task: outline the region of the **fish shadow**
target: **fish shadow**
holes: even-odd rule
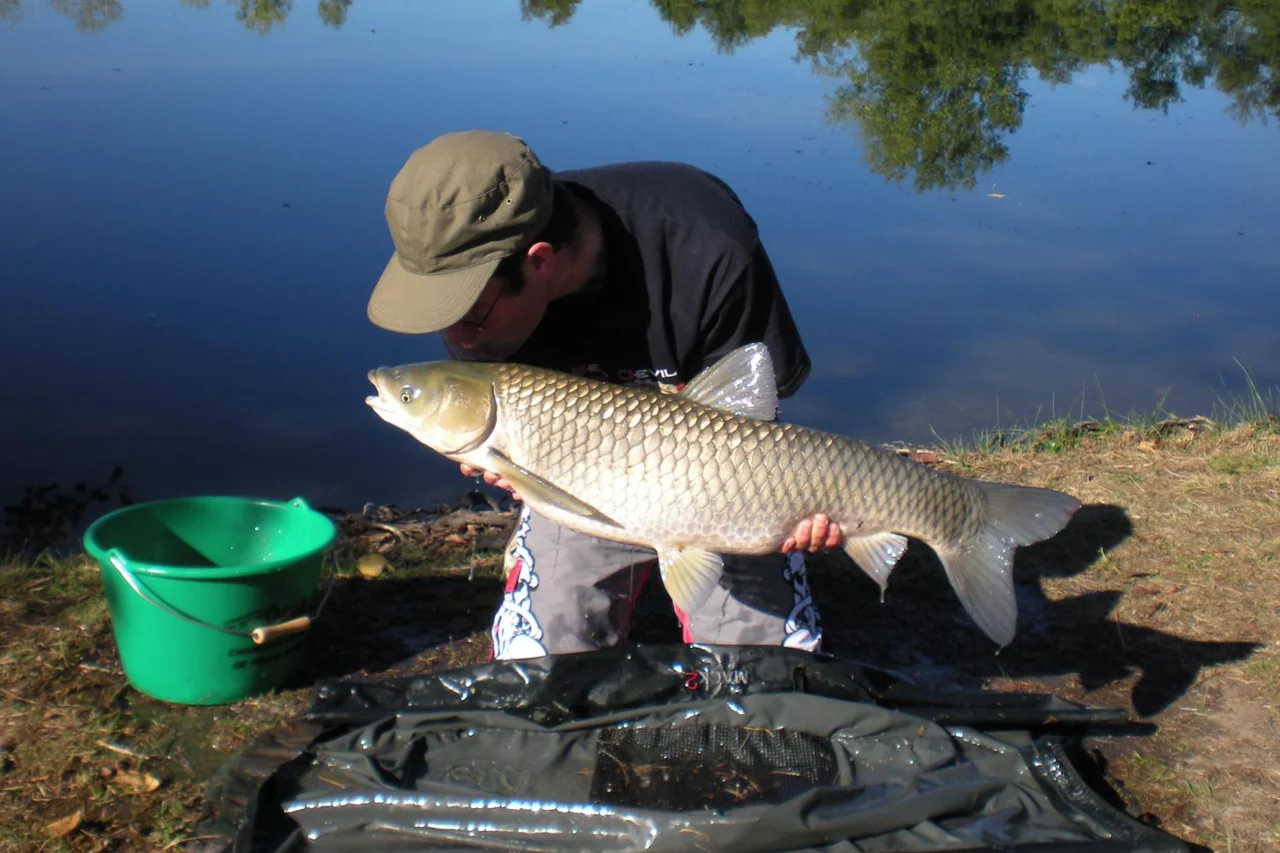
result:
[[[1094,568],[1134,532],[1123,508],[1099,503],[1081,508],[1059,535],[1016,552],[1013,570],[1019,611],[1018,632],[1010,646],[998,650],[964,611],[934,551],[913,540],[890,579],[883,603],[879,588],[842,554],[825,554],[813,560],[811,583],[824,628],[824,651],[918,679],[951,681],[973,687],[989,678],[1036,679],[1049,684],[1075,677],[1084,692],[1110,687],[1118,692],[1134,678],[1127,700],[1135,713],[1146,718],[1162,712],[1194,685],[1205,668],[1246,659],[1262,646],[1256,642],[1208,641],[1186,638],[1146,625],[1122,622],[1113,615],[1126,590],[1116,588],[1096,590],[1054,601],[1045,594],[1044,580],[1077,577]],[[1117,586],[1129,580],[1115,578]]]

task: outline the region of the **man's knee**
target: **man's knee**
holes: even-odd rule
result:
[[[512,659],[585,651],[616,646],[626,639],[636,585],[629,554],[602,540],[572,533],[524,509],[504,555],[507,579],[501,603],[494,618],[491,633],[494,659]]]
[[[821,631],[818,612],[809,587],[804,553],[795,552],[789,555],[776,554],[757,557],[725,556],[725,577],[701,613],[691,614],[686,625],[686,634],[692,641],[738,645],[775,645],[817,651],[821,644]]]

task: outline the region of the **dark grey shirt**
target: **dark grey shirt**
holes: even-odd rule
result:
[[[615,382],[653,381],[681,385],[732,349],[750,342],[764,342],[771,351],[781,397],[791,396],[808,376],[810,362],[754,223],[734,192],[716,177],[686,164],[658,162],[622,164],[556,173],[557,178],[595,207],[602,220],[607,268],[598,288],[553,302],[533,335],[509,361],[544,366]],[[468,354],[448,347],[456,358],[469,358]]]

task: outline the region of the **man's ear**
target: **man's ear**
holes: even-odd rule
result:
[[[533,244],[527,251],[525,262],[526,273],[531,273],[535,275],[543,275],[554,270],[559,260],[556,252],[549,242],[542,241]]]

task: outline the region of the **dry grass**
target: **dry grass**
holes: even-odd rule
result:
[[[1144,663],[1143,676],[1165,678],[1145,708],[1136,686],[1130,690],[1131,707],[1148,715],[1160,728],[1149,741],[1114,755],[1113,773],[1134,790],[1147,792],[1146,809],[1161,816],[1168,830],[1222,850],[1257,851],[1280,849],[1280,734],[1277,729],[1280,688],[1280,436],[1271,430],[1245,428],[1214,435],[1181,434],[1162,441],[1122,439],[1085,445],[1054,463],[1038,465],[1034,477],[1053,481],[1089,504],[1122,507],[1133,526],[1132,534],[1105,552],[1086,573],[1045,580],[1042,591],[1049,602],[1065,602],[1105,589],[1120,593],[1106,617],[1123,660]],[[978,470],[995,475],[1029,476],[1015,458],[997,458]],[[1123,697],[1131,677],[1082,698],[1094,703]]]
[[[1022,447],[934,455],[938,464],[976,477],[1058,488],[1078,496],[1086,505],[1059,538],[1021,551],[1016,566],[1021,616],[1019,637],[998,655],[965,618],[931,554],[911,552],[892,578],[884,605],[868,582],[846,577],[847,565],[827,565],[815,583],[835,652],[891,668],[1008,689],[1046,691],[1095,706],[1123,707],[1155,729],[1148,737],[1096,741],[1114,779],[1133,799],[1134,809],[1176,835],[1218,850],[1253,853],[1280,849],[1280,734],[1277,729],[1280,688],[1280,435],[1271,423],[1232,429],[1102,430],[1054,440],[1056,452],[1028,452]],[[838,614],[830,602],[842,596],[859,603]]]
[[[308,664],[281,690],[220,707],[183,707],[149,699],[131,688],[121,670],[96,564],[84,555],[0,564],[0,822],[0,851],[95,851],[155,851],[181,849],[209,814],[204,789],[211,775],[246,742],[297,717],[311,702],[313,686],[321,679],[407,673],[475,662],[487,655],[487,618],[500,592],[497,557],[454,539],[457,525],[445,522],[414,537],[400,536],[355,516],[342,521],[343,535],[337,548],[340,570],[322,614],[309,635]],[[354,567],[356,557],[376,550],[387,555],[390,565],[375,579],[363,578]]]
[[[1280,435],[1269,425],[1220,430],[1193,423],[1162,429],[1052,429],[1031,442],[978,451],[947,448],[918,455],[925,461],[989,479],[1052,486],[1075,494],[1087,504],[1061,536],[1020,552],[1016,572],[1021,612],[1019,637],[998,655],[962,612],[931,553],[914,545],[894,574],[884,603],[874,585],[840,557],[816,559],[812,580],[831,652],[921,678],[1048,692],[1096,706],[1125,707],[1154,732],[1091,741],[1136,814],[1214,850],[1251,853],[1280,849],[1277,697],[1280,693]],[[338,584],[309,638],[309,665],[287,689],[220,709],[177,708],[148,700],[129,688],[119,670],[96,570],[84,557],[0,566],[0,851],[179,850],[205,815],[203,781],[246,739],[281,725],[309,703],[311,686],[321,678],[406,673],[475,662],[488,654],[486,627],[501,588],[494,548],[502,533],[470,522],[424,534],[417,521],[389,516],[344,521]],[[642,608],[656,618],[637,628],[636,640],[661,641],[677,637],[660,591],[650,589]],[[374,549],[386,555],[392,569],[371,580],[354,573],[355,558]]]

